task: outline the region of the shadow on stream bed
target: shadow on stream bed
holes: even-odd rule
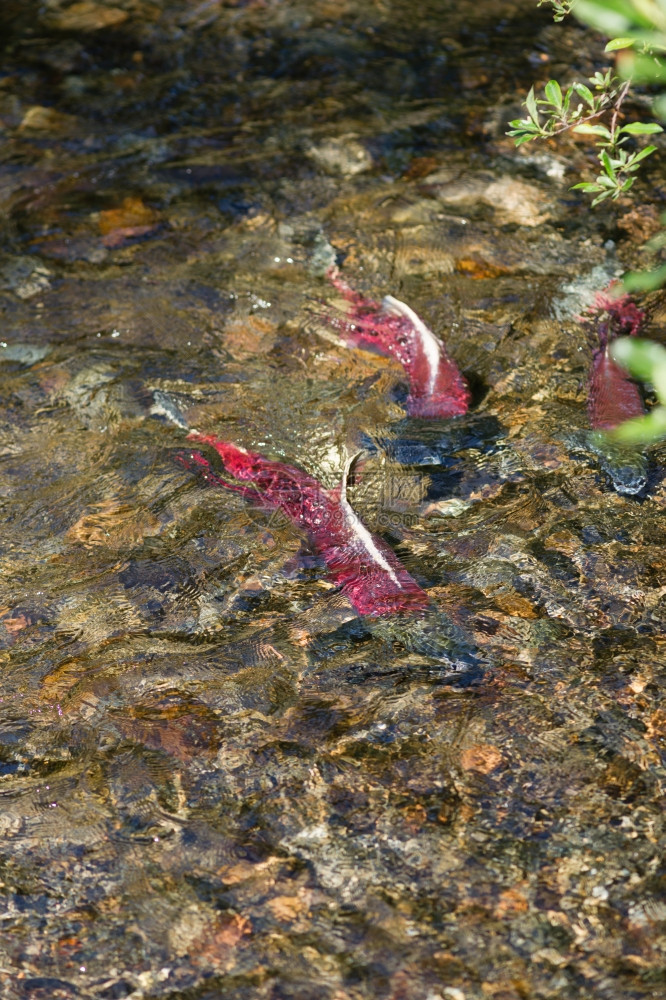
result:
[[[594,457],[571,448],[571,436],[587,428],[585,383],[591,351],[576,316],[635,254],[639,238],[625,217],[588,213],[568,190],[585,151],[515,150],[503,130],[536,73],[587,75],[604,56],[576,25],[555,26],[533,4],[326,0],[3,0],[0,27],[6,46],[0,85],[0,393],[0,492],[3,516],[0,613],[0,980],[6,1000],[242,1000],[654,1000],[665,988],[663,784],[666,740],[663,449],[652,451],[652,477],[641,497],[623,497],[610,488]],[[348,501],[367,529],[388,545],[440,618],[484,666],[481,682],[463,690],[408,635],[365,622],[335,586],[306,536],[278,512],[208,486],[174,461],[185,435],[150,412],[157,391],[184,410],[189,426],[298,467],[333,491],[351,453],[364,448],[362,472],[348,483]],[[472,410],[455,422],[425,423],[405,417],[401,370],[391,358],[345,349],[325,338],[318,316],[341,305],[312,262],[328,252],[363,296],[405,301],[441,339],[474,390]],[[655,301],[647,332],[659,340],[661,304]]]

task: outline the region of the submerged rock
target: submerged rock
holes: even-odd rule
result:
[[[532,227],[540,226],[551,217],[548,206],[552,196],[536,184],[505,175],[498,178],[489,173],[466,172],[462,177],[448,170],[430,174],[425,180],[425,189],[436,196],[438,201],[446,205],[469,206],[480,204],[493,209],[500,224],[512,223],[517,225]]]
[[[53,0],[48,5],[47,13],[43,18],[45,27],[64,32],[95,32],[110,28],[117,28],[128,19],[129,13],[120,7],[110,3],[98,2],[94,0],[78,0],[74,3],[68,5],[67,0]]]
[[[49,291],[51,287],[50,279],[52,272],[43,264],[31,257],[17,257],[6,261],[0,268],[0,288],[11,290],[18,298],[26,300]]]
[[[51,349],[50,345],[25,344],[18,343],[8,344],[0,341],[0,361],[4,360],[18,362],[24,365],[29,366],[34,364],[42,360],[50,353]]]
[[[371,169],[373,164],[371,155],[355,135],[347,135],[328,139],[307,149],[307,155],[329,174],[351,177]]]

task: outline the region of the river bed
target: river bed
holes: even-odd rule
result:
[[[0,83],[0,395],[0,493],[3,515],[0,612],[0,980],[6,1000],[241,1000],[653,1000],[665,990],[664,798],[666,735],[663,447],[651,449],[648,487],[637,497],[620,494],[584,447],[590,344],[577,316],[608,283],[639,261],[665,187],[658,159],[649,162],[634,202],[592,212],[570,187],[592,168],[593,149],[578,142],[516,148],[504,133],[532,82],[588,76],[603,63],[603,44],[574,23],[557,25],[531,2],[359,0],[84,0],[4,0],[0,26],[8,41]],[[441,616],[474,651],[479,672],[460,678],[401,631],[364,621],[334,587],[304,534],[276,511],[201,481],[176,461],[188,442],[155,404],[170,399],[195,427],[306,470],[334,491],[350,456],[364,448],[363,466],[347,490],[354,511],[396,554]],[[390,358],[343,347],[330,333],[346,307],[324,273],[333,262],[364,296],[405,300],[444,341],[472,388],[470,414],[449,422],[406,419],[400,369]],[[646,335],[664,339],[660,293],[648,302]]]

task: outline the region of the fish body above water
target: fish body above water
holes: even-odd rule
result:
[[[397,359],[407,376],[410,390],[404,406],[411,417],[431,418],[445,418],[459,416],[467,412],[471,399],[469,387],[454,361],[449,356],[444,345],[408,305],[392,296],[386,296],[381,303],[365,298],[351,288],[342,278],[336,268],[329,270],[329,279],[352,307],[348,317],[329,321],[347,345],[370,349]]]
[[[300,529],[306,531],[315,549],[326,565],[330,579],[338,586],[358,613],[375,617],[403,613],[417,614],[425,611],[430,602],[428,596],[401,564],[388,545],[367,530],[347,500],[345,479],[338,490],[327,490],[313,477],[298,468],[269,459],[212,436],[192,432],[188,439],[213,448],[220,457],[227,472],[241,482],[231,483],[216,474],[208,460],[199,452],[187,453],[179,459],[186,467],[199,472],[206,481],[240,493],[250,499],[280,510]]]

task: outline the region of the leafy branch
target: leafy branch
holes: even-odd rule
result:
[[[653,144],[632,152],[623,147],[632,137],[653,134],[664,131],[657,123],[634,122],[623,126],[618,125],[621,107],[629,89],[630,79],[622,83],[608,68],[605,73],[597,72],[589,80],[596,93],[583,83],[573,81],[564,94],[557,80],[549,80],[545,87],[543,98],[537,99],[532,86],[524,103],[529,117],[510,121],[511,129],[507,134],[514,138],[516,146],[526,142],[555,136],[569,130],[579,134],[596,136],[599,162],[601,170],[595,181],[578,183],[572,188],[595,194],[592,207],[610,197],[616,199],[633,186],[635,173],[644,159],[657,149]],[[612,109],[609,125],[593,121]],[[583,100],[575,104],[575,96]]]
[[[573,82],[563,95],[559,82],[551,80],[545,85],[544,98],[537,99],[532,86],[524,103],[529,117],[510,121],[511,129],[507,134],[514,137],[516,146],[538,138],[550,138],[578,125],[592,120],[604,112],[610,106],[617,95],[619,82],[608,69],[604,75],[598,72],[590,80],[597,92],[596,96],[589,87],[577,81]],[[574,94],[584,101],[573,107]],[[541,115],[545,115],[545,121],[541,122]]]
[[[549,3],[553,10],[553,18],[555,22],[561,22],[571,11],[575,5],[576,0],[538,0],[537,6],[542,6]]]

